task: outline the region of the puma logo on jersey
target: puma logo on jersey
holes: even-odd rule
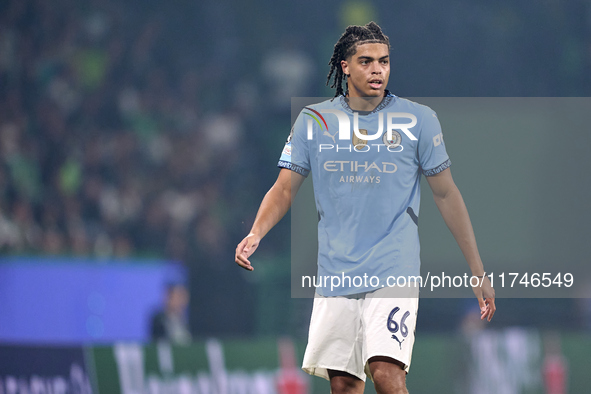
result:
[[[396,335],[392,335],[392,339],[394,339],[399,343],[400,351],[402,347],[402,342],[404,341],[404,337],[401,342],[400,340],[399,340]]]
[[[337,131],[333,134],[335,135],[331,135],[326,129],[323,134],[323,135],[331,137],[334,143],[336,144],[336,139],[335,141],[336,134],[339,132]]]

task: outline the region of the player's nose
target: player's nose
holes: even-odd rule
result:
[[[382,72],[381,68],[380,68],[378,63],[376,62],[372,62],[370,69],[372,75],[375,74],[381,74]]]

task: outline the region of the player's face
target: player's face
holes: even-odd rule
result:
[[[340,62],[344,73],[349,75],[348,82],[349,97],[379,97],[383,96],[388,82],[390,71],[389,54],[388,45],[379,43],[368,43],[358,45],[356,49],[356,53],[348,60]]]

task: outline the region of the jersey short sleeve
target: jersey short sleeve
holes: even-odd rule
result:
[[[441,127],[435,112],[426,106],[421,132],[418,144],[418,151],[419,161],[422,172],[425,176],[433,176],[450,167],[451,163],[445,147]]]
[[[306,137],[307,136],[303,113],[300,113],[293,126],[282,152],[277,167],[289,169],[305,177],[309,174],[311,168],[310,163],[308,145]]]

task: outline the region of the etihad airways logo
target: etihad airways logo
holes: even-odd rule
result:
[[[381,183],[381,178],[379,174],[389,174],[397,172],[397,166],[395,163],[387,162],[378,163],[374,162],[368,163],[368,161],[351,161],[332,160],[324,162],[323,169],[329,172],[338,172],[347,173],[347,175],[341,175],[338,182],[345,183]]]
[[[417,117],[411,113],[399,112],[391,112],[387,113],[386,128],[386,134],[384,135],[384,113],[378,113],[378,131],[374,134],[368,134],[366,130],[359,128],[359,114],[354,111],[353,118],[353,131],[356,138],[365,141],[372,141],[384,136],[387,141],[392,141],[396,139],[396,130],[400,130],[412,141],[418,140],[409,129],[417,125]],[[320,130],[324,130],[324,134],[332,138],[336,145],[336,134],[339,140],[351,140],[351,124],[349,116],[344,111],[333,109],[329,109],[317,111],[309,107],[304,107],[315,114],[305,112],[303,113],[311,118],[307,120],[307,140],[313,140],[313,128],[314,120],[319,125]],[[338,121],[339,127],[338,132],[330,133],[327,122],[321,113],[326,114],[332,114],[336,116]],[[410,122],[400,123],[395,123],[393,119],[402,119],[410,119]]]
[[[362,168],[366,173],[372,169],[380,173],[393,173],[397,171],[397,167],[396,164],[388,162],[382,162],[380,166],[374,162],[370,164],[366,161],[362,162],[356,161],[341,161],[339,160],[335,161],[331,160],[324,163],[324,170],[331,172],[345,172],[343,171],[359,172]]]

